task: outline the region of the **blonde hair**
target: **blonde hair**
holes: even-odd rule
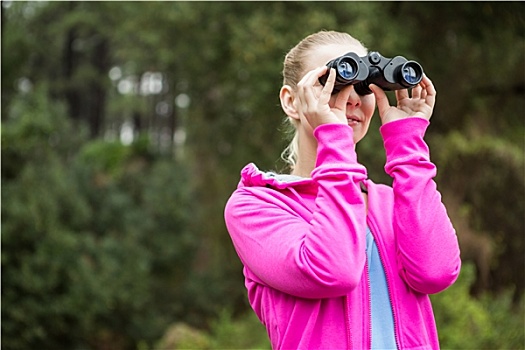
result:
[[[358,40],[346,33],[334,31],[325,31],[323,30],[310,35],[303,39],[286,54],[283,64],[282,77],[283,75],[283,85],[288,85],[294,89],[296,89],[298,83],[305,73],[305,62],[310,52],[317,47],[322,46],[336,44],[340,44],[359,45],[366,49],[366,47]],[[296,166],[299,144],[297,129],[297,120],[287,117],[285,121],[287,130],[289,134],[293,134],[291,141],[281,154],[281,158],[285,161],[292,170]]]

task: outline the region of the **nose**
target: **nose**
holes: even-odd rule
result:
[[[347,106],[358,107],[361,105],[361,98],[359,94],[357,94],[353,85],[348,85],[339,92],[346,95],[346,97],[345,95],[347,102]]]

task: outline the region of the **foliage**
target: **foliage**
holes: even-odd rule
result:
[[[210,332],[211,336],[211,348],[216,349],[271,349],[267,333],[260,321],[253,312],[246,313],[235,318],[232,315],[226,308],[221,313],[217,319],[212,323]]]
[[[170,326],[162,338],[155,347],[159,349],[271,349],[268,337],[266,331],[253,312],[245,313],[237,317],[233,317],[231,312],[227,309],[223,309],[215,320],[211,322],[209,331],[204,331],[195,329],[183,323],[178,323]]]
[[[141,153],[112,142],[94,141],[79,145],[71,141],[72,128],[61,107],[50,103],[45,97],[46,89],[38,89],[34,94],[22,95],[13,104],[12,120],[2,126],[2,183],[2,301],[2,342],[8,349],[45,348],[53,349],[78,346],[126,348],[141,340],[152,341],[158,338],[164,327],[184,309],[177,285],[184,283],[185,260],[191,260],[194,244],[184,229],[189,191],[179,188],[184,182],[184,171],[176,164],[158,159],[151,168]]]
[[[469,293],[469,289],[475,278],[473,265],[467,264],[463,266],[461,274],[457,282],[446,291],[436,295],[431,296],[440,340],[440,344],[443,349],[521,349],[525,343],[525,332],[523,328],[523,317],[525,310],[523,299],[519,306],[513,305],[511,291],[507,290],[495,297],[486,295],[479,299],[473,299]]]
[[[442,174],[457,174],[452,177],[439,175],[439,181],[446,189],[460,199],[469,212],[477,214],[469,219],[469,224],[478,232],[489,232],[493,244],[497,246],[495,259],[500,264],[491,266],[491,290],[499,291],[513,285],[515,301],[519,300],[525,288],[522,269],[508,269],[501,266],[525,266],[525,236],[519,233],[525,232],[525,222],[521,213],[525,213],[525,202],[522,197],[525,192],[525,158],[520,147],[507,140],[488,135],[475,137],[457,132],[450,132],[446,136],[436,137],[432,140],[432,145],[441,149],[435,160]]]
[[[475,300],[466,292],[474,277],[468,264],[456,286],[434,298],[443,347],[475,346],[500,348],[520,346],[523,306],[517,315],[508,310],[523,296],[523,214],[525,75],[525,5],[521,2],[446,3],[400,2],[152,2],[15,2],[2,2],[2,340],[5,348],[147,348],[158,342],[171,324],[184,324],[204,347],[267,347],[262,338],[246,339],[240,334],[255,332],[257,320],[237,318],[248,310],[240,265],[223,223],[223,207],[237,183],[241,167],[253,160],[261,169],[283,169],[279,156],[287,141],[282,134],[283,116],[278,97],[282,59],[291,46],[308,34],[323,29],[347,31],[386,56],[402,55],[420,61],[438,90],[438,102],[426,137],[439,170],[437,180],[441,191],[458,196],[461,209],[469,213],[469,228],[490,238],[495,250],[489,287]],[[388,183],[392,180],[383,172],[384,154],[377,115],[366,138],[358,146],[359,158],[374,181]],[[462,300],[463,309],[453,301]]]

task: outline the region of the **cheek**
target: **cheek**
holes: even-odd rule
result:
[[[372,94],[365,96],[361,98],[362,104],[362,109],[365,114],[366,118],[371,118],[375,110],[376,105],[375,96]]]

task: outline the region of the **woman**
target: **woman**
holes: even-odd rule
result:
[[[284,82],[280,95],[282,108],[297,130],[295,136],[287,151],[292,170],[290,175],[261,172],[253,163],[242,169],[240,184],[228,201],[225,210],[225,221],[236,250],[244,266],[245,283],[250,304],[267,329],[273,349],[439,349],[435,323],[428,295],[444,290],[456,280],[460,270],[460,259],[457,239],[434,181],[436,167],[429,161],[429,151],[423,137],[433,110],[436,93],[430,80],[426,76],[413,90],[396,90],[397,106],[390,106],[385,93],[375,85],[370,86],[373,94],[360,96],[351,84],[332,95],[336,73],[332,69],[324,86],[318,81],[327,71],[326,63],[348,52],[366,56],[367,50],[359,41],[345,33],[321,31],[305,38],[286,55],[283,72]],[[392,187],[375,184],[368,179],[365,167],[358,163],[355,146],[366,134],[376,105],[382,122],[381,131],[386,152],[385,171],[394,179]]]

